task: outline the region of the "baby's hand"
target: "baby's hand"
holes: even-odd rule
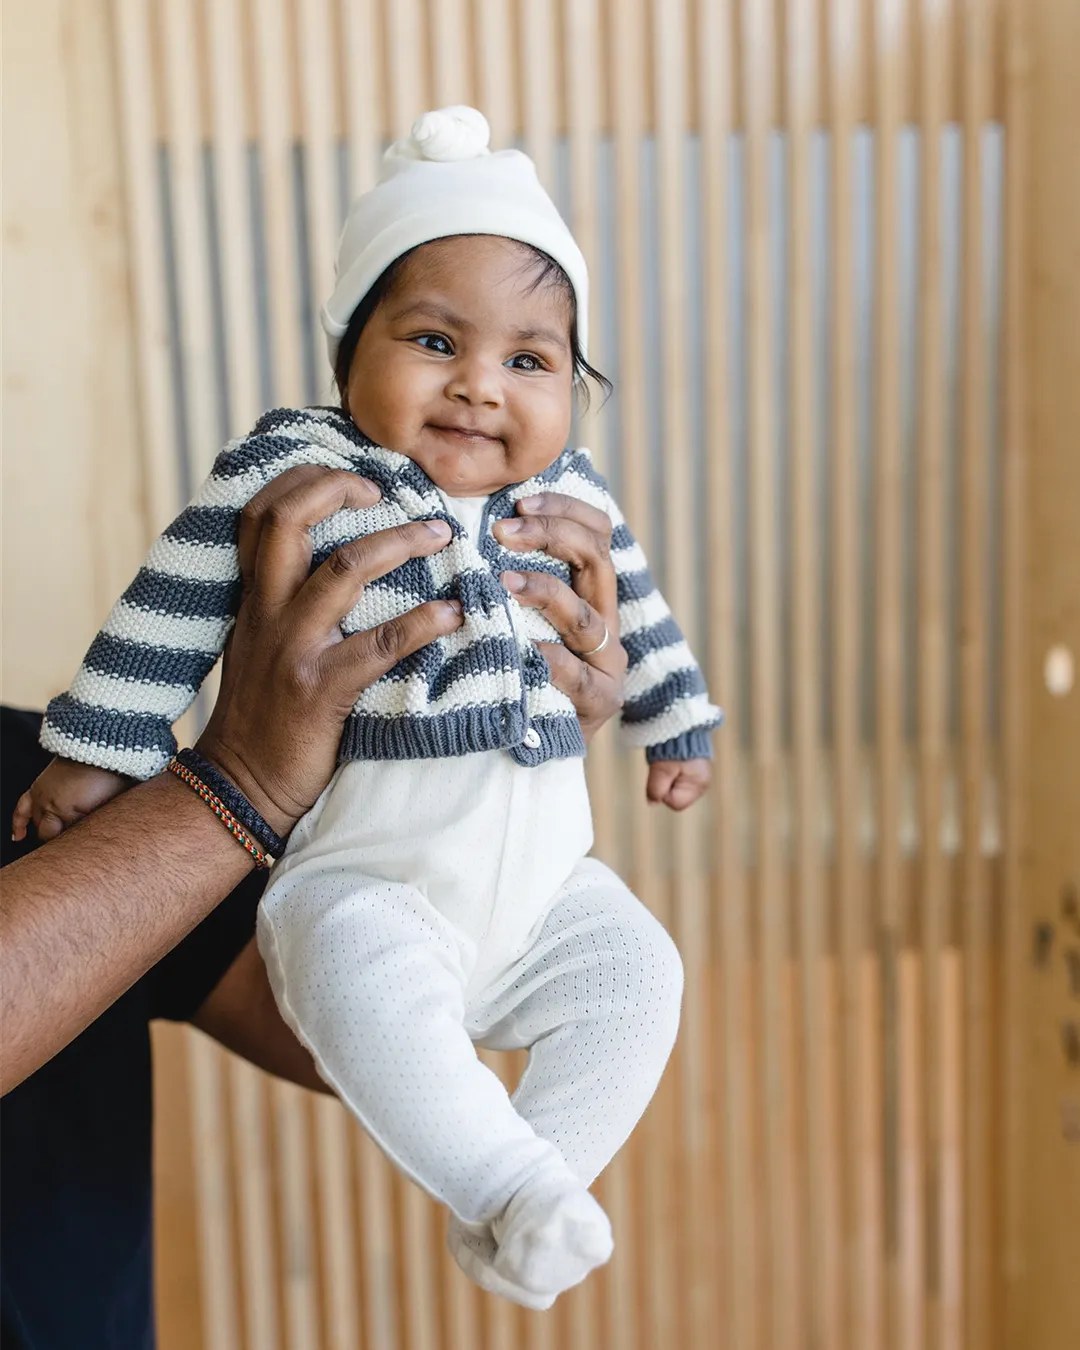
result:
[[[698,758],[684,761],[655,761],[649,767],[646,795],[651,803],[664,802],[671,810],[680,811],[686,809],[702,796],[711,783],[712,769],[710,760]]]
[[[18,842],[25,838],[27,826],[32,820],[39,840],[49,840],[123,791],[133,780],[114,772],[56,757],[42,772],[19,800],[12,819],[12,839]]]

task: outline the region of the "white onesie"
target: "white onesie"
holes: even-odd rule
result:
[[[593,833],[582,759],[563,757],[529,768],[496,750],[452,758],[346,762],[293,834],[259,908],[259,943],[280,1009],[331,1086],[395,1163],[453,1212],[448,1241],[457,1260],[479,1284],[529,1306],[542,1308],[611,1253],[607,1220],[585,1190],[627,1138],[655,1090],[675,1039],[682,986],[680,958],[666,932],[611,870],[587,856]],[[513,1098],[475,1055],[473,1042],[497,1049],[530,1048],[529,1062]],[[486,499],[447,500],[447,506],[476,540]]]

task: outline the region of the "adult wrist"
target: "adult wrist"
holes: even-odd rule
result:
[[[285,840],[304,811],[289,805],[283,806],[261,783],[242,757],[226,745],[217,741],[211,736],[204,735],[195,744],[194,749],[244,797],[272,831]]]

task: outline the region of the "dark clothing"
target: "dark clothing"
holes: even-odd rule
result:
[[[181,943],[63,1051],[5,1097],[0,1108],[0,1341],[3,1350],[149,1350],[153,1347],[151,1161],[152,1109],[149,1023],[153,1019],[190,1020],[251,937],[262,879],[254,873]],[[5,866],[33,846],[11,843],[9,825],[16,802],[50,757],[36,743],[40,715],[1,709],[0,855]]]

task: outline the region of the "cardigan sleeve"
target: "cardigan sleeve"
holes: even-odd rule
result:
[[[631,744],[645,748],[648,762],[712,758],[711,732],[722,724],[724,713],[709,700],[704,676],[666,602],[654,582],[644,553],[613,503],[612,559],[616,570],[621,640],[629,659],[621,721],[623,734]]]
[[[723,712],[709,700],[704,676],[666,602],[654,582],[643,550],[632,534],[604,477],[597,471],[589,451],[583,447],[566,453],[555,481],[536,485],[555,492],[566,492],[603,510],[612,522],[611,556],[616,574],[620,638],[629,658],[621,723],[622,736],[631,744],[645,749],[648,762],[712,758],[711,732],[723,723]]]
[[[165,766],[177,747],[171,727],[188,709],[224,647],[239,605],[241,584],[236,547],[240,510],[268,480],[288,466],[290,455],[274,455],[273,438],[253,435],[226,445],[192,503],[172,522],[153,545],[142,567],[116,604],[86,654],[69,690],[49,702],[41,734],[41,745],[58,755],[141,779],[151,778]]]

